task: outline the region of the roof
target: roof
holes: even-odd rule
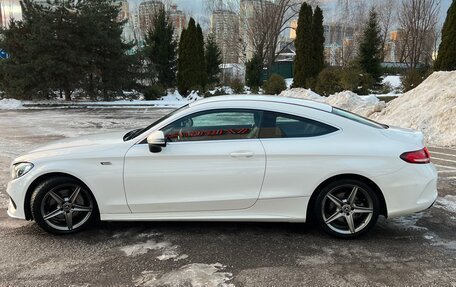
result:
[[[301,106],[320,110],[330,112],[332,111],[332,106],[324,103],[307,100],[296,98],[277,96],[250,95],[249,95],[232,95],[228,96],[216,96],[199,100],[189,105],[196,106],[207,103],[223,102],[236,101],[244,101],[267,102],[271,102],[285,104],[297,105]]]

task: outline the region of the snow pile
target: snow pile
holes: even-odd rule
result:
[[[302,99],[315,101],[320,102],[324,102],[325,98],[316,93],[309,89],[299,88],[294,88],[292,89],[283,91],[279,96],[289,97],[298,98]]]
[[[402,82],[400,76],[387,76],[382,80],[382,84],[384,85],[386,84],[390,86],[393,90],[400,90],[402,87]]]
[[[361,97],[354,93],[350,91],[346,91],[334,94],[327,97],[323,97],[312,91],[307,89],[297,88],[282,92],[279,96],[291,97],[315,101],[319,102],[323,102],[336,107],[350,111],[367,117],[376,112],[379,112],[385,108],[385,103],[381,101],[376,97],[372,95],[370,96]]]
[[[385,109],[381,113],[373,114],[372,119],[384,123],[406,128],[410,128],[423,131],[427,144],[441,146],[456,146],[456,129],[455,125],[456,121],[456,71],[451,72],[435,72],[416,88],[408,92],[388,103]]]
[[[160,100],[167,101],[181,101],[185,99],[179,94],[179,93],[177,89],[172,93],[170,92],[165,96],[161,97]]]
[[[0,110],[6,110],[19,109],[23,107],[23,105],[21,101],[14,99],[1,99],[0,102]]]
[[[367,117],[373,114],[373,113],[382,111],[386,106],[385,102],[381,101],[374,96],[361,97],[354,93],[350,91],[345,91],[331,95],[326,99],[326,103],[339,108],[350,111],[357,114]]]

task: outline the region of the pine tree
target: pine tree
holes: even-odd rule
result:
[[[296,55],[294,65],[294,78],[293,87],[306,87],[308,79],[312,77],[312,75],[316,69],[313,66],[313,38],[312,31],[313,15],[312,8],[308,3],[304,2],[301,7],[299,14],[298,25],[296,32],[296,38],[295,42],[296,50]]]
[[[263,69],[263,64],[260,56],[256,53],[246,64],[246,85],[251,88],[252,91],[257,91],[262,84],[261,78],[261,74]]]
[[[145,41],[145,47],[144,52],[149,64],[149,78],[153,83],[157,82],[162,86],[166,88],[174,87],[176,79],[176,52],[177,44],[173,38],[174,29],[168,15],[164,9],[161,9],[158,14],[154,17],[152,27],[154,28],[148,32]]]
[[[198,88],[202,88],[204,91],[207,84],[207,79],[208,77],[206,67],[205,50],[205,46],[203,33],[200,24],[198,24],[197,27],[197,55],[198,63],[195,68],[198,74],[198,83],[197,81]]]
[[[381,73],[381,64],[382,60],[381,56],[382,46],[381,31],[378,24],[377,13],[372,9],[369,14],[369,20],[363,32],[363,36],[360,44],[359,51],[358,61],[361,68],[364,72],[370,74],[373,78],[376,83],[378,83],[380,79]]]
[[[313,42],[312,40],[313,46],[313,65],[314,70],[312,72],[312,76],[315,80],[323,69],[324,67],[324,44],[325,40],[324,36],[323,19],[323,12],[318,5],[314,12],[312,26]]]
[[[454,0],[453,1],[447,13],[447,15],[442,31],[442,41],[439,47],[438,55],[434,67],[436,71],[440,70],[447,71],[456,70],[456,1]]]
[[[187,96],[192,89],[202,89],[206,84],[207,79],[204,52],[204,42],[201,27],[197,27],[194,19],[190,18],[187,29],[184,29],[181,35],[179,46],[178,67],[177,80],[179,93]]]
[[[208,77],[208,84],[212,85],[216,85],[220,83],[220,73],[221,71],[220,66],[222,63],[222,54],[217,44],[213,35],[211,34],[207,39],[205,55],[206,63],[206,69]]]

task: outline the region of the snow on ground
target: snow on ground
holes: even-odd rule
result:
[[[144,271],[134,280],[135,286],[184,286],[207,287],[234,287],[234,285],[226,283],[228,281],[232,279],[232,274],[227,272],[223,272],[224,266],[219,263],[211,264],[194,263],[185,265],[178,269],[162,274],[161,272],[151,271]]]
[[[402,84],[401,77],[399,76],[391,75],[383,78],[382,83],[384,85],[388,85],[394,90],[399,90],[402,88]]]
[[[323,97],[312,91],[307,89],[297,88],[282,92],[280,96],[300,98],[320,102],[324,102],[333,106],[340,108],[368,117],[375,112],[379,112],[385,107],[385,103],[383,101],[379,101],[377,97],[373,96],[367,96],[361,97],[354,93],[350,91],[346,91],[334,94],[327,97]]]
[[[21,101],[14,99],[1,99],[0,102],[0,110],[6,110],[19,109],[23,107],[22,105],[23,105]]]
[[[292,78],[286,78],[285,80],[287,88],[290,89],[293,83],[294,79]]]
[[[455,125],[456,121],[456,71],[450,72],[435,72],[416,88],[389,102],[386,107],[382,112],[372,115],[372,119],[386,124],[419,130],[421,130],[425,136],[426,143],[429,145],[442,146],[454,146],[456,143],[456,129]]]
[[[439,197],[435,206],[438,208],[441,208],[449,211],[453,213],[456,213],[456,196],[452,195],[448,195],[444,197]]]

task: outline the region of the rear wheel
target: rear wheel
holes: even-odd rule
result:
[[[88,226],[94,219],[97,213],[94,199],[87,187],[75,179],[67,177],[58,177],[47,180],[38,186],[32,195],[31,200],[31,209],[33,217],[38,225],[46,231],[55,234],[68,234],[80,231]]]
[[[314,214],[323,230],[327,233],[333,236],[343,238],[355,238],[367,232],[376,224],[379,214],[379,200],[374,190],[369,185],[357,180],[339,180],[328,185],[321,190],[316,200]]]

